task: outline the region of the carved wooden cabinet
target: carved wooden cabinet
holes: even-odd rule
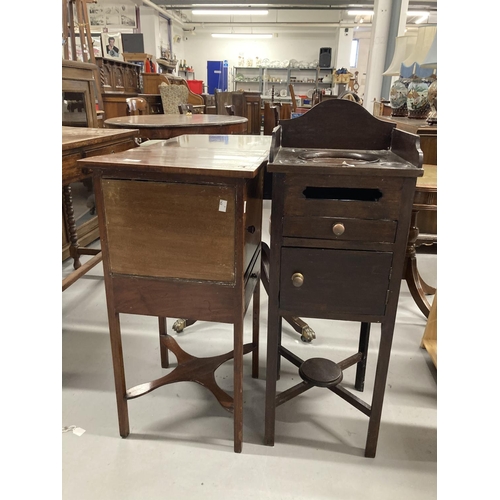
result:
[[[102,88],[103,92],[125,92],[140,93],[140,81],[139,77],[140,73],[140,66],[136,64],[119,61],[103,58],[96,58],[96,63],[100,69]]]
[[[104,110],[106,119],[121,116],[127,116],[127,110],[126,99],[129,97],[135,97],[141,92],[140,75],[140,65],[103,58],[96,58],[96,63],[99,68],[101,80],[102,96]]]

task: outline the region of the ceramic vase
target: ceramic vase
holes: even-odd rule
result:
[[[419,119],[426,118],[430,110],[430,105],[428,99],[428,92],[429,84],[420,78],[418,77],[413,77],[410,82],[408,88],[407,102],[408,118],[415,118]]]
[[[430,125],[437,125],[437,79],[433,79],[428,89],[428,99],[431,110],[427,117],[427,123]]]
[[[408,90],[407,85],[403,79],[399,77],[399,79],[395,81],[390,90],[390,96],[389,96],[391,111],[391,116],[407,116],[407,98]]]

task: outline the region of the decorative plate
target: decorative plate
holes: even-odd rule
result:
[[[280,96],[282,97],[286,97],[287,95],[287,91],[286,89],[282,89],[280,92]]]
[[[306,94],[308,98],[312,98],[314,93],[315,89],[309,89]]]

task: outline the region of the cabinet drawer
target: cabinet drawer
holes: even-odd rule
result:
[[[354,177],[347,175],[314,175],[310,176],[298,175],[288,175],[285,181],[285,197],[284,212],[285,216],[296,216],[343,217],[365,219],[377,219],[396,220],[398,216],[402,194],[403,180],[399,178],[362,176]]]
[[[391,271],[393,253],[383,252],[283,247],[281,252],[280,309],[291,311],[297,316],[325,318],[355,314],[370,315],[384,315]],[[295,286],[292,277],[297,274],[301,274],[303,281],[300,286]]]
[[[373,220],[332,217],[285,217],[283,221],[283,236],[302,238],[328,239],[342,241],[374,242],[387,243],[394,243],[397,226],[397,222],[388,220]]]

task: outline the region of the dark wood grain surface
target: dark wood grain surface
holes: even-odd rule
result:
[[[253,178],[259,170],[261,163],[267,160],[271,138],[267,136],[248,136],[190,135],[171,139],[152,146],[143,147],[110,156],[97,156],[79,162],[80,167],[97,168],[108,171],[114,171],[118,168],[122,171],[156,172],[162,174],[181,174],[231,177]]]

